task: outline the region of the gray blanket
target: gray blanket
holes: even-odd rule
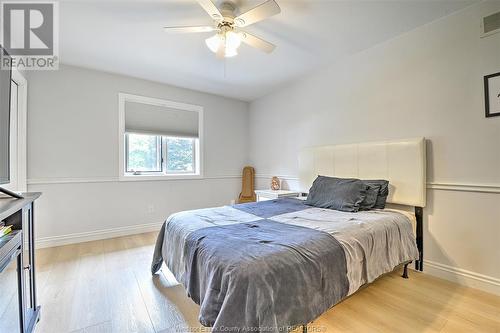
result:
[[[267,220],[260,220],[255,222],[200,229],[190,234],[187,239],[186,253],[186,281],[182,281],[192,299],[201,306],[200,313],[200,322],[205,326],[213,327],[213,332],[241,331],[264,332],[286,331],[287,326],[302,324],[306,324],[334,305],[347,295],[349,288],[346,272],[345,253],[337,240],[327,233],[307,228],[284,224]]]

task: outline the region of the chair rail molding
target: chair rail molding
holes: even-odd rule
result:
[[[500,194],[500,184],[468,183],[457,183],[435,182],[427,182],[426,187],[432,190],[454,191],[467,192],[494,193]],[[284,175],[258,174],[257,173],[256,178],[267,179],[267,178],[271,179],[274,175],[283,180],[290,181],[299,181],[298,176]]]
[[[120,182],[124,182],[118,177],[77,177],[73,178],[65,177],[52,177],[50,178],[34,178],[28,179],[27,184],[30,185],[38,185],[61,184],[90,183],[97,183]],[[191,178],[181,178],[177,179],[173,178],[143,179],[139,179],[133,180],[134,182],[163,181],[195,181],[225,179],[230,179],[241,178],[241,175],[226,175],[206,176],[201,177]]]
[[[455,191],[470,192],[493,193],[500,193],[500,184],[484,184],[462,183],[448,183],[430,182],[426,184],[428,189],[440,190]]]

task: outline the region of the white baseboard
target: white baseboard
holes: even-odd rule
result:
[[[448,280],[469,287],[482,290],[493,294],[500,295],[500,279],[459,268],[450,266],[427,260],[424,260],[424,272],[434,276]]]
[[[163,222],[159,223],[153,223],[104,229],[93,231],[70,234],[37,238],[35,242],[36,248],[42,248],[59,246],[83,242],[112,238],[155,231],[159,231],[163,223]]]

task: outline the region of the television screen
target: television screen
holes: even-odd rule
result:
[[[9,151],[10,145],[10,105],[11,83],[11,70],[6,68],[4,69],[0,67],[0,184],[4,184],[9,183],[10,179]],[[9,57],[6,51],[0,46],[0,61],[5,65],[4,57]]]

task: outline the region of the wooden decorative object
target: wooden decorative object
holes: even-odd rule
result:
[[[254,168],[250,166],[243,167],[242,180],[242,190],[240,194],[238,202],[241,203],[252,202],[256,202],[256,195],[254,191],[255,190],[254,185],[255,172]]]
[[[271,183],[271,189],[274,190],[280,190],[280,181],[278,177],[274,176],[273,178],[272,176]]]

